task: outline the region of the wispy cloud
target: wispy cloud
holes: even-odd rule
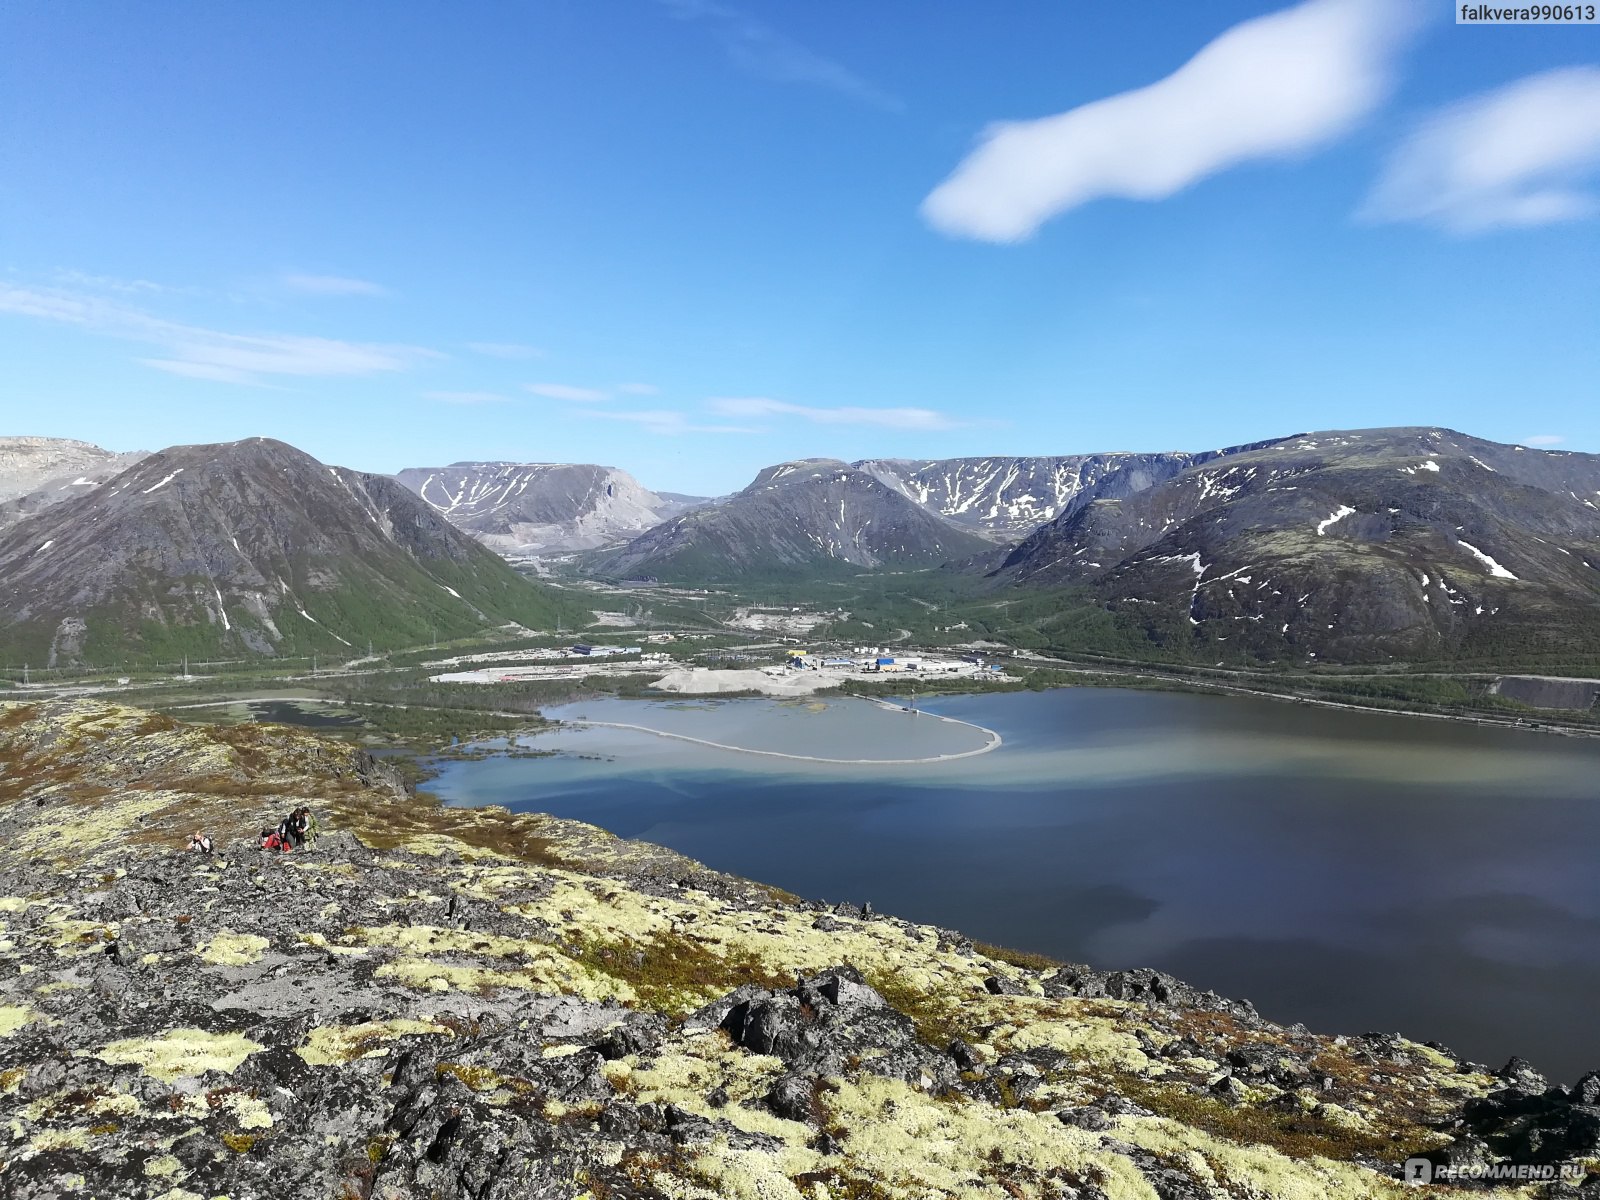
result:
[[[619,394],[645,396],[653,396],[660,393],[660,389],[653,384],[633,382],[617,384],[616,390]]]
[[[88,289],[92,291],[109,292],[127,295],[148,295],[168,292],[174,290],[166,285],[143,279],[128,279],[85,272],[74,269],[60,269],[54,273],[55,280],[62,286]]]
[[[1543,434],[1528,437],[1523,439],[1523,444],[1538,447],[1551,446],[1560,444],[1566,440],[1564,435]]]
[[[510,360],[525,360],[543,357],[546,352],[538,347],[515,343],[483,342],[466,343],[466,348],[475,353],[489,357]]]
[[[1037,120],[1000,123],[990,128],[980,145],[922,202],[921,213],[931,226],[946,235],[1013,243],[1030,237],[1050,218],[1101,197],[1161,200],[1217,172],[1251,160],[1290,157],[1341,137],[1374,109],[1391,89],[1395,54],[1414,25],[1411,0],[1307,0],[1298,6],[1238,24],[1212,41],[1175,72],[1154,84]]]
[[[1594,189],[1583,185],[1600,169],[1600,67],[1574,67],[1541,73],[1458,103],[1427,118],[1394,152],[1360,215],[1376,221],[1421,221],[1461,233],[1549,224],[1596,215],[1600,208]]]
[[[601,390],[558,383],[523,384],[524,389],[532,394],[551,399],[573,402],[590,403],[609,399],[610,393]]]
[[[272,376],[325,377],[361,376],[403,370],[438,354],[417,346],[354,342],[322,337],[276,333],[238,334],[165,320],[140,309],[67,288],[38,289],[0,284],[0,313],[34,318],[78,327],[92,333],[157,347],[161,355],[137,360],[155,369],[184,377],[242,384],[258,384]]]
[[[259,385],[262,381],[236,369],[211,363],[151,358],[142,358],[135,360],[142,365],[171,374],[186,378],[234,384]]]
[[[625,411],[589,409],[581,412],[585,416],[635,424],[654,434],[669,436],[695,433],[712,434],[744,434],[760,432],[748,427],[723,424],[706,424],[693,421],[684,413],[673,410],[645,410]]]
[[[357,278],[329,275],[298,273],[285,273],[281,278],[282,285],[291,291],[312,295],[333,296],[385,296],[389,294],[388,289],[376,283]]]
[[[802,84],[826,89],[890,112],[904,111],[905,102],[872,84],[838,62],[821,55],[788,36],[738,10],[709,0],[660,0],[678,19],[701,22],[710,28],[730,60],[742,71],[773,82]]]
[[[484,391],[431,391],[423,393],[424,398],[454,405],[468,406],[509,403],[510,398],[502,394]]]
[[[707,401],[707,409],[722,416],[740,417],[793,416],[818,424],[841,425],[860,425],[905,430],[946,430],[959,427],[962,423],[934,410],[914,407],[895,407],[877,408],[844,406],[829,408],[809,407],[762,397],[718,398]]]

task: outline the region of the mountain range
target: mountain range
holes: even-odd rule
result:
[[[1129,495],[1095,497],[1036,529],[993,567],[992,580],[1018,586],[1082,585],[1110,611],[1142,628],[1153,642],[1172,648],[1267,659],[1365,661],[1402,657],[1492,656],[1512,648],[1526,654],[1594,653],[1600,644],[1600,456],[1501,445],[1436,427],[1309,433],[1227,453]]]
[[[129,456],[49,439],[0,440],[0,504],[25,507],[0,532],[0,651],[35,662],[174,654],[281,654],[317,647],[415,644],[430,634],[588,622],[572,592],[527,582],[484,545],[512,554],[578,553],[582,569],[604,578],[740,584],[943,568],[979,596],[1060,595],[1037,629],[1044,639],[1090,610],[1116,625],[1122,642],[1196,660],[1246,659],[1298,663],[1600,655],[1600,456],[1506,446],[1435,427],[1309,433],[1211,451],[933,460],[799,460],[766,468],[742,491],[713,501],[650,491],[625,472],[595,465],[479,462],[380,476],[325,466],[287,445],[263,439]]]
[[[1180,452],[1142,454],[1120,453],[1034,457],[964,458],[936,460],[874,459],[851,464],[895,489],[922,508],[958,526],[1005,542],[1063,514],[1082,496],[1128,496],[1171,477],[1192,464],[1237,451],[1216,451],[1197,454]]]
[[[327,466],[283,442],[255,438],[226,444],[176,447],[143,458],[98,487],[24,518],[0,532],[0,652],[10,662],[63,663],[309,653],[314,650],[350,655],[403,646],[495,628],[552,628],[560,618],[581,625],[591,615],[554,589],[527,581],[390,477]]]

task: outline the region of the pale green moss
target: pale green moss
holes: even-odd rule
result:
[[[393,1019],[346,1026],[335,1025],[319,1027],[311,1031],[306,1041],[296,1052],[307,1064],[314,1066],[341,1065],[359,1058],[376,1056],[388,1053],[388,1044],[401,1036],[420,1034],[450,1036],[450,1029],[425,1020]]]
[[[311,932],[298,935],[301,942],[338,955],[354,956],[358,957],[366,955],[369,951],[367,947],[359,946],[348,946],[336,944],[329,941],[326,936],[318,932]]]
[[[146,1160],[143,1166],[143,1173],[149,1178],[170,1178],[179,1175],[183,1170],[183,1166],[179,1159],[170,1154],[151,1158]]]
[[[209,1071],[231,1073],[249,1055],[264,1047],[240,1034],[215,1034],[195,1028],[176,1028],[158,1037],[147,1039],[129,1039],[112,1043],[93,1053],[95,1057],[111,1064],[137,1064],[150,1076],[169,1082],[179,1078],[197,1076]]]
[[[1223,1168],[1229,1180],[1244,1181],[1254,1194],[1276,1200],[1395,1200],[1416,1194],[1403,1184],[1354,1165],[1320,1158],[1294,1159],[1264,1146],[1245,1146],[1208,1135],[1189,1126],[1166,1120],[1121,1121],[1117,1136],[1161,1155],[1196,1155]]]
[[[513,989],[562,993],[596,1001],[614,1000],[626,1003],[636,998],[627,984],[591,971],[565,957],[547,951],[544,959],[521,969],[509,970],[447,964],[424,958],[405,958],[379,967],[374,974],[423,991],[457,991],[480,992],[492,989]]]
[[[252,1095],[241,1092],[230,1092],[221,1099],[220,1107],[232,1115],[239,1128],[243,1130],[255,1130],[272,1128],[274,1122],[271,1112],[266,1104]]]
[[[52,912],[43,923],[47,932],[46,941],[58,955],[65,957],[80,957],[103,952],[105,943],[115,937],[116,927],[99,922],[87,921],[63,915],[59,912]]]
[[[0,1037],[10,1037],[25,1025],[34,1019],[35,1014],[32,1009],[26,1006],[0,1006]]]
[[[125,792],[88,807],[59,805],[48,810],[50,816],[29,825],[16,839],[14,848],[31,853],[58,851],[60,860],[93,861],[98,852],[117,847],[129,830],[148,823],[158,813],[181,806],[182,794],[168,791],[151,792]]]
[[[88,1144],[88,1134],[82,1129],[52,1129],[42,1131],[34,1135],[28,1142],[28,1148],[35,1152],[43,1152],[65,1150],[79,1150],[86,1149]]]
[[[266,938],[251,934],[238,934],[225,928],[195,952],[205,963],[222,966],[245,966],[257,963],[270,943]]]

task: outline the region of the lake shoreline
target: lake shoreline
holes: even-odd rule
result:
[[[965,726],[986,734],[987,740],[983,746],[971,749],[914,758],[835,758],[740,746],[635,724],[609,721],[596,721],[580,718],[557,720],[558,726],[611,728],[640,732],[728,751],[796,761],[845,766],[893,766],[926,765],[970,758],[992,752],[1003,744],[1003,737],[995,730],[970,722],[934,713],[925,713],[871,697],[848,697],[865,701],[893,711],[909,711],[938,721]]]
[[[1408,725],[1285,705],[1214,705],[1195,693],[1058,689],[930,700],[931,714],[998,731],[1003,754],[910,765],[799,760],[879,754],[902,758],[976,747],[983,734],[835,700],[831,715],[792,702],[692,703],[676,714],[634,699],[558,710],[552,758],[448,763],[427,789],[449,806],[497,806],[581,820],[803,896],[843,898],[990,941],[1108,970],[1150,966],[1317,1028],[1425,1028],[1484,1062],[1516,1051],[1568,1074],[1585,1068],[1578,1006],[1600,962],[1563,932],[1600,919],[1600,894],[1588,879],[1600,823],[1593,801],[1595,742],[1538,742],[1443,724]],[[1511,1045],[1508,1029],[1538,1028],[1530,1044]]]

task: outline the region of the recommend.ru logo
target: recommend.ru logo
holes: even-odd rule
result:
[[[1567,1181],[1581,1181],[1588,1174],[1582,1162],[1573,1161],[1541,1164],[1508,1162],[1454,1165],[1436,1164],[1428,1158],[1413,1157],[1406,1160],[1403,1167],[1403,1181],[1411,1187],[1439,1183],[1497,1182],[1520,1183]]]

